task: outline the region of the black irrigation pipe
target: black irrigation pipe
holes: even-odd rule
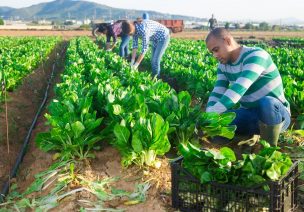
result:
[[[57,58],[56,57],[56,62],[54,63],[52,67],[52,71],[45,91],[44,98],[33,120],[30,128],[24,141],[21,149],[18,155],[15,163],[10,173],[10,177],[9,178],[5,183],[2,188],[0,195],[0,203],[4,202],[4,200],[9,190],[10,184],[10,179],[14,178],[15,177],[18,170],[19,166],[23,159],[26,153],[26,150],[30,140],[32,132],[35,127],[37,120],[46,103],[48,97],[49,89],[51,85],[51,83],[54,77],[55,67],[57,60]],[[57,53],[56,56],[57,57]]]

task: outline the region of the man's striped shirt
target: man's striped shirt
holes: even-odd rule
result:
[[[217,80],[214,88],[209,98],[206,112],[215,112],[222,113],[232,108],[235,104],[240,103],[241,107],[246,108],[252,108],[257,106],[260,99],[266,96],[274,97],[281,101],[290,113],[289,104],[284,95],[282,80],[279,72],[270,55],[264,50],[260,48],[243,46],[239,58],[234,63],[226,64],[219,64],[217,72]]]

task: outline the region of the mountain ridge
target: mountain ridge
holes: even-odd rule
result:
[[[9,19],[13,17],[25,20],[41,19],[52,20],[58,20],[75,19],[79,20],[88,18],[91,19],[102,19],[107,20],[126,19],[135,19],[142,16],[143,12],[149,12],[150,18],[153,19],[181,19],[185,20],[206,21],[206,19],[195,17],[162,13],[154,11],[135,10],[116,8],[105,5],[87,1],[77,0],[56,0],[50,2],[40,3],[26,7],[16,9],[11,7],[0,7],[0,15],[4,18]]]

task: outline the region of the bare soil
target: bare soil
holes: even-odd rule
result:
[[[77,36],[92,36],[91,30],[33,30],[0,30],[0,36],[61,36],[65,38],[69,38]],[[304,31],[278,31],[280,32],[272,31],[231,31],[233,36],[238,39],[247,39],[249,38],[265,40],[269,40],[275,37],[304,37]],[[172,33],[172,37],[177,38],[195,39],[197,40],[204,39],[208,33],[208,31],[196,30],[186,30],[179,33]]]
[[[303,38],[304,36],[304,32],[302,31],[282,31],[278,32],[274,31],[231,31],[231,34],[237,39],[252,39],[267,40],[271,40],[272,38],[279,37],[299,37]],[[172,34],[172,37],[179,38],[183,38],[199,40],[200,39],[205,39],[208,33],[208,31],[194,30],[190,31],[186,31],[179,33]]]
[[[114,148],[104,143],[102,150],[94,152],[96,157],[88,162],[82,171],[82,175],[89,180],[94,180],[106,178],[114,178],[119,177],[118,181],[111,185],[116,188],[124,190],[131,193],[134,191],[135,185],[141,183],[148,182],[152,185],[148,191],[146,201],[142,203],[128,206],[124,204],[127,199],[117,199],[113,201],[107,202],[105,206],[111,208],[118,208],[123,209],[126,211],[145,211],[149,212],[168,211],[174,211],[171,207],[171,175],[169,163],[167,158],[161,159],[162,163],[162,167],[159,169],[151,169],[146,171],[135,166],[127,168],[123,168],[120,162],[121,158],[120,153]],[[28,154],[26,156],[16,180],[18,186],[21,192],[26,190],[34,180],[34,176],[40,172],[45,170],[55,161],[52,161],[52,154],[43,152],[35,147],[34,143],[31,143]],[[79,211],[80,207],[78,200],[84,199],[94,201],[96,201],[96,197],[87,192],[83,191],[62,200],[59,204],[59,206],[50,211]],[[38,126],[34,133],[41,132],[45,126]],[[41,193],[37,193],[30,196],[32,197],[41,195]]]

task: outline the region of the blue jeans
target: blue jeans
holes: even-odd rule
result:
[[[160,65],[161,59],[166,49],[167,48],[170,41],[170,35],[168,35],[164,40],[156,43],[152,48],[151,67],[152,65],[152,75],[155,76],[155,74],[158,78],[160,75]]]
[[[226,112],[236,112],[236,117],[232,123],[232,124],[237,126],[236,134],[244,134],[251,135],[260,133],[259,126],[259,120],[265,124],[270,125],[276,125],[284,121],[283,126],[281,132],[286,130],[290,124],[290,115],[286,107],[277,99],[273,97],[267,96],[260,99],[258,107],[254,108],[247,109],[243,108],[232,110]]]
[[[129,53],[128,51],[130,36],[128,35],[122,35],[121,39],[121,43],[119,49],[119,55],[122,57],[127,57]]]

